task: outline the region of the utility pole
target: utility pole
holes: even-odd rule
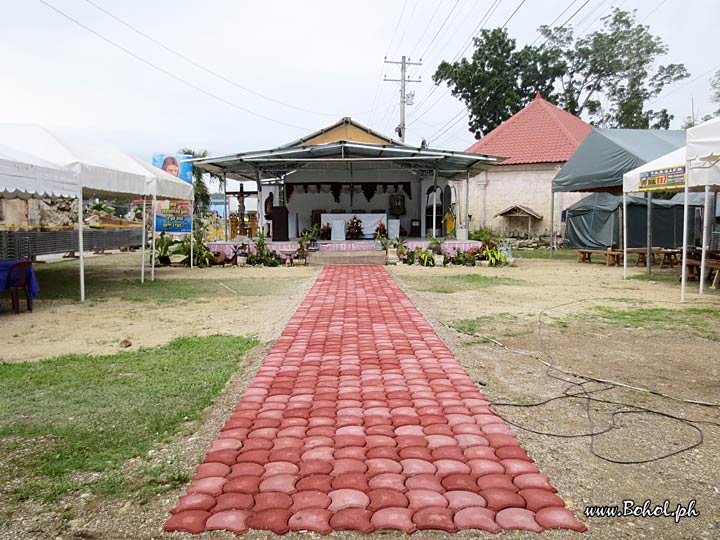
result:
[[[411,62],[409,58],[402,56],[400,61],[390,61],[385,57],[384,62],[388,64],[399,64],[401,71],[400,79],[389,79],[385,76],[383,81],[390,82],[400,82],[400,122],[396,130],[401,142],[405,142],[405,105],[412,105],[414,97],[414,93],[406,93],[406,83],[419,83],[422,79],[409,79],[406,72],[407,65],[416,66],[421,66],[422,62]]]

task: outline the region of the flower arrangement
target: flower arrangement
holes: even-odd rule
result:
[[[348,238],[353,239],[359,239],[362,235],[362,222],[357,216],[353,216],[347,223],[347,228],[346,233]]]
[[[327,223],[321,226],[319,237],[322,239],[325,240],[330,240],[331,238],[332,228],[330,224],[331,223]]]
[[[386,227],[384,223],[380,221],[375,230],[375,240],[379,240],[382,238],[387,238],[388,236]]]

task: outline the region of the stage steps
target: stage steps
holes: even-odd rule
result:
[[[309,265],[315,266],[332,265],[355,264],[361,264],[384,265],[386,261],[386,254],[384,250],[353,250],[351,251],[319,251],[309,253],[307,259]]]

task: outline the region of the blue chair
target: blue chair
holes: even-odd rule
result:
[[[10,266],[7,276],[6,288],[10,293],[12,304],[12,309],[16,314],[20,314],[19,297],[20,288],[24,290],[26,296],[28,311],[32,312],[32,300],[29,289],[29,285],[27,279],[28,271],[32,266],[31,261],[21,261]]]

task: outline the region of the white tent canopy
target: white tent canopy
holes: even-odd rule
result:
[[[681,167],[685,166],[686,154],[686,148],[682,147],[657,158],[623,174],[623,193],[631,193],[640,191],[640,178],[643,173],[675,167]]]
[[[82,187],[84,197],[119,198],[152,195],[162,198],[191,199],[193,191],[191,185],[149,164],[144,163],[112,147],[92,145],[83,145],[70,142],[39,126],[31,125],[0,124],[0,144],[13,150],[34,156],[41,161],[58,167],[71,169]]]
[[[72,171],[58,167],[41,159],[13,148],[0,145],[0,198],[45,198],[58,197],[77,198],[80,194],[80,187]]]
[[[685,200],[684,204],[686,220],[687,222],[689,191],[705,191],[704,219],[702,249],[700,268],[700,283],[699,288],[701,295],[703,291],[705,274],[705,265],[709,240],[709,233],[711,220],[710,199],[709,195],[710,191],[720,191],[720,118],[715,118],[689,129],[687,135],[686,155],[688,176],[685,188]],[[685,294],[687,263],[687,232],[684,236],[681,302],[685,302]]]
[[[688,213],[689,191],[705,191],[705,204],[702,251],[700,266],[700,280],[699,291],[703,292],[705,272],[705,264],[711,218],[710,200],[709,193],[713,191],[720,191],[720,118],[716,118],[687,130],[686,147],[675,150],[624,174],[623,179],[623,195],[625,201],[625,194],[640,191],[640,177],[645,173],[678,167],[685,167],[684,196],[684,219],[681,302],[685,302],[685,294],[687,263]],[[627,263],[624,270],[627,276]]]
[[[0,124],[0,148],[4,149],[7,159],[0,153],[0,196],[59,196],[111,198],[145,197],[193,200],[193,186],[157,168],[142,162],[112,147],[74,144],[37,125]],[[81,203],[78,218],[78,239],[80,259],[80,279],[81,301],[84,301],[83,215]],[[144,253],[145,243],[143,239],[143,252],[141,280],[144,280]]]

